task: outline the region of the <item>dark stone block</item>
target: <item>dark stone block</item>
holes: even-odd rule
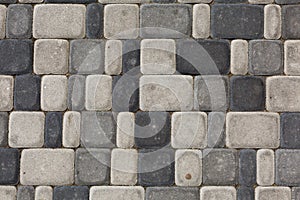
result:
[[[238,187],[237,192],[237,200],[254,200],[254,191],[253,187],[248,187],[240,186],[242,187]]]
[[[88,200],[89,198],[89,188],[86,186],[59,186],[54,188],[53,196],[53,200]]]
[[[85,104],[85,76],[81,75],[73,75],[69,77],[68,82],[68,109],[71,110],[76,110],[81,111],[79,110],[84,110]]]
[[[138,40],[126,40],[123,42],[122,53],[122,70],[124,74],[130,72],[135,74],[136,72],[140,70],[140,41]],[[132,71],[134,72],[131,72]]]
[[[252,185],[256,184],[256,151],[251,149],[243,149],[245,150],[240,150],[239,155],[239,184],[243,186],[254,186]]]
[[[87,37],[92,39],[101,38],[103,37],[103,5],[98,3],[92,3],[87,6],[86,15],[86,33]]]
[[[63,113],[61,112],[49,112],[46,114],[45,123],[45,147],[50,148],[58,148],[62,146],[62,129]]]
[[[17,2],[17,0],[0,0],[0,4],[12,4]]]
[[[8,140],[7,142],[8,138],[8,113],[4,112],[0,112],[0,147],[4,147],[7,146]]]
[[[296,39],[300,38],[300,25],[299,21],[300,15],[300,5],[289,5],[287,6],[283,6],[282,9],[282,37],[285,39]]]
[[[34,200],[35,198],[35,190],[33,186],[20,186],[18,187],[17,198],[19,200]]]
[[[247,0],[214,0],[214,3],[246,3],[249,1]]]
[[[281,148],[298,149],[300,149],[300,113],[282,113],[280,117],[281,117],[280,121],[281,125],[281,134],[280,143]]]
[[[67,3],[78,4],[82,4],[95,3],[99,1],[95,0],[45,0],[46,3]]]
[[[198,200],[200,199],[200,195],[199,188],[193,187],[148,187],[146,190],[146,195],[145,195],[147,200],[193,200]]]
[[[0,148],[0,185],[17,185],[19,181],[19,165],[20,160],[19,157],[20,157],[18,149],[9,148]]]
[[[300,3],[300,0],[276,0],[274,1],[278,4],[295,4]]]

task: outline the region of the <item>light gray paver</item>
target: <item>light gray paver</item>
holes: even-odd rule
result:
[[[291,189],[288,187],[278,187],[274,186],[270,187],[262,187],[260,186],[255,188],[255,200],[291,200]]]
[[[3,39],[5,36],[6,18],[6,10],[7,10],[6,6],[2,5],[0,5],[0,39]]]
[[[0,111],[10,111],[13,107],[13,94],[14,80],[12,76],[8,76],[2,75],[0,77],[0,100],[1,98],[0,105]]]
[[[193,6],[193,17],[192,34],[194,38],[208,38],[210,34],[210,6],[206,4],[197,4]],[[183,3],[185,3],[188,1],[194,1],[192,0],[179,0]]]
[[[257,181],[258,185],[266,186],[275,184],[274,183],[275,175],[275,168],[274,151],[270,149],[261,149],[257,151]]]
[[[103,199],[118,200],[122,199],[139,200],[144,200],[145,192],[143,187],[137,186],[92,186],[90,190],[90,200],[99,200]]]
[[[53,190],[51,186],[38,186],[37,188],[36,186],[35,193],[35,200],[52,200],[53,198]]]
[[[81,117],[80,112],[69,111],[65,113],[64,114],[63,122],[62,139],[62,143],[64,147],[78,147],[80,143],[80,129]]]
[[[109,75],[117,75],[121,73],[122,71],[122,41],[118,40],[109,40],[106,42],[105,51],[105,73]]]
[[[242,40],[238,39],[237,40],[233,40],[231,43],[231,57],[230,61],[231,69],[231,73],[235,75],[245,75],[248,71],[248,43],[246,40]]]
[[[272,5],[266,5],[264,9],[264,37],[267,39],[279,39],[281,36],[281,7],[278,5],[270,4]],[[266,1],[268,0],[264,0]]]
[[[16,196],[17,192],[16,188],[13,186],[0,186],[0,199],[7,200],[16,200]]]
[[[205,186],[200,189],[200,200],[206,200],[210,199],[221,200],[236,200],[236,190],[234,187],[228,186]]]
[[[274,0],[248,0],[249,3],[254,4],[270,4],[274,2]]]
[[[300,61],[300,53],[299,55],[300,47],[300,40],[286,40],[284,44],[284,51],[285,55],[284,58],[284,70],[285,74],[290,75],[300,75],[300,67],[299,69]]]
[[[117,117],[117,133],[116,142],[118,147],[121,148],[132,148],[134,145],[134,128],[135,118],[134,113],[128,112],[120,112]]]

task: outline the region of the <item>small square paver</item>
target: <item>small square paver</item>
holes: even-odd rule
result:
[[[9,133],[8,138],[9,146],[12,147],[18,148],[35,147],[42,147],[44,144],[44,126],[45,116],[43,112],[26,112],[21,111],[19,112],[13,112],[10,114],[9,121]]]
[[[70,75],[68,79],[68,109],[71,110],[81,111],[82,110],[85,108],[85,91],[86,77],[83,75]]]
[[[225,146],[225,128],[226,122],[225,124],[226,117],[226,113],[224,112],[210,112],[208,115],[208,120],[207,128],[208,126],[207,137],[207,146],[211,148],[221,148]]]
[[[252,187],[241,186],[237,188],[237,199],[240,200],[253,200],[254,198],[254,188]]]
[[[17,185],[19,181],[19,169],[20,163],[19,165],[20,160],[19,156],[20,157],[18,149],[8,148],[0,148],[0,164],[1,168],[0,173],[0,185]],[[0,186],[0,197],[2,198],[1,194],[1,190],[2,188]]]
[[[291,189],[288,187],[275,187],[277,186],[269,187],[261,187],[261,186],[255,188],[255,199],[262,200],[266,199],[279,200],[291,200]]]
[[[300,75],[300,68],[298,67],[300,64],[300,56],[298,53],[300,50],[300,40],[286,40],[284,44],[284,66],[284,70],[285,74],[290,75]]]
[[[62,145],[62,129],[63,113],[61,112],[48,112],[46,113],[45,122],[45,144],[44,146],[48,148],[60,148]]]
[[[267,40],[253,40],[249,42],[249,73],[255,75],[272,75],[281,74],[283,71],[283,46],[281,41]]]
[[[170,39],[146,39],[141,41],[141,72],[144,74],[171,74],[175,73],[176,69],[175,45],[175,41]]]
[[[172,200],[199,200],[199,188],[193,187],[176,187],[172,186],[174,187],[148,187],[146,190],[146,199],[149,200],[169,199]]]
[[[35,41],[34,46],[34,72],[37,74],[66,74],[68,71],[69,48],[69,43],[67,40],[57,39],[40,39]]]
[[[283,17],[282,24],[282,37],[285,39],[298,39],[300,36],[300,25],[297,20],[300,16],[300,6],[298,5],[288,5],[282,7],[282,19]],[[287,1],[284,2],[288,3]]]
[[[6,23],[6,15],[7,7],[4,5],[0,5],[0,39],[4,39],[5,35]]]
[[[280,123],[281,121],[281,145],[280,143],[281,148],[298,149],[300,149],[300,113],[282,113]]]
[[[17,197],[17,199],[28,200],[34,200],[35,196],[35,190],[33,186],[18,186]]]
[[[110,39],[134,39],[138,37],[139,35],[139,9],[138,5],[132,4],[116,4],[114,5],[106,5],[104,8],[104,37]]]
[[[244,186],[248,186],[250,187],[255,185],[256,183],[256,173],[257,169],[256,158],[256,151],[252,149],[244,149],[239,151],[239,185]]]
[[[135,126],[134,130],[135,142],[135,146],[139,148],[140,148],[163,147],[167,145],[169,145],[171,136],[171,123],[170,114],[167,112],[142,112],[140,111],[135,114]]]
[[[78,185],[94,185],[107,184],[109,183],[110,171],[110,164],[111,160],[110,151],[109,149],[95,149],[91,148],[87,149],[80,148],[76,150],[75,167],[75,183]]]
[[[123,198],[124,199],[137,200],[144,200],[145,198],[145,192],[143,187],[139,186],[92,186],[90,190],[90,200],[108,199],[111,200],[119,200]]]
[[[216,199],[229,200],[236,200],[237,197],[235,188],[230,186],[205,186],[200,189],[200,200]]]
[[[98,3],[92,3],[87,5],[86,14],[86,34],[87,38],[95,39],[98,38],[102,38],[103,36],[103,19],[104,7],[102,4]]]
[[[13,96],[14,80],[13,76],[8,76],[0,75],[0,100],[1,98],[0,105],[0,111],[8,111],[12,110],[13,106]]]
[[[17,191],[16,187],[12,186],[0,186],[0,197],[7,200],[14,200],[16,199]]]
[[[72,111],[68,111],[64,113],[63,121],[62,138],[62,143],[64,147],[78,147],[80,144],[80,131],[81,113],[79,112]]]
[[[132,148],[134,145],[134,131],[135,121],[135,117],[134,113],[128,112],[120,112],[117,117],[117,132],[116,143],[119,148],[123,148],[127,149],[128,148]]]
[[[205,149],[203,152],[203,184],[206,185],[234,185],[237,183],[238,173],[238,159],[237,161],[238,156],[237,151],[233,149]]]
[[[230,109],[233,111],[261,111],[265,110],[265,82],[263,78],[262,77],[252,76],[232,76],[230,79]]]
[[[37,186],[35,189],[35,196],[36,200],[53,200],[53,190],[51,186]]]
[[[138,185],[145,186],[173,186],[175,178],[174,176],[175,172],[174,165],[175,154],[174,150],[166,148],[160,149],[143,149],[139,151],[138,164]]]
[[[8,138],[8,113],[4,112],[0,112],[0,147],[4,147],[7,146],[8,140],[7,142]]]
[[[53,191],[53,200],[71,199],[74,200],[88,200],[89,198],[89,188],[86,186],[57,186],[59,187],[55,187]]]

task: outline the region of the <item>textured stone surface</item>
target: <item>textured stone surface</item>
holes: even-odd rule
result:
[[[105,73],[111,75],[117,75],[121,73],[122,71],[122,41],[118,40],[109,40],[106,42],[105,51]]]
[[[8,113],[4,112],[0,112],[0,147],[3,147],[7,146],[8,140],[7,142],[8,136]]]
[[[148,187],[146,191],[146,199],[149,200],[171,199],[174,200],[199,200],[199,189],[195,187],[189,187],[191,188],[185,187]]]
[[[290,200],[291,198],[291,189],[287,187],[278,187],[274,186],[276,187],[257,187],[255,190],[255,199],[260,200],[267,200],[271,199],[276,200]]]
[[[33,37],[36,38],[83,38],[85,35],[85,17],[86,9],[84,5],[78,5],[64,4],[64,6],[57,4],[47,4],[43,5],[39,5],[35,6],[34,10],[33,19]]]
[[[285,74],[290,75],[300,75],[300,70],[298,66],[299,66],[300,62],[299,63],[300,57],[300,56],[298,52],[300,49],[300,41],[298,40],[286,40],[284,44],[284,70]]]
[[[93,4],[88,4],[86,10],[86,36],[91,39],[100,38],[103,36],[103,15],[104,11],[103,10],[104,6],[102,4],[96,3],[91,3]]]
[[[226,114],[222,112],[210,112],[208,115],[208,121],[207,128],[208,126],[207,139],[207,146],[211,148],[221,148],[225,146],[225,126]]]
[[[6,24],[6,13],[7,9],[6,6],[2,5],[0,7],[0,39],[3,39],[5,36],[6,26],[5,28]]]
[[[202,187],[200,190],[200,200],[214,199],[231,200],[235,200],[236,198],[236,190],[234,187],[226,186],[205,186],[207,187]]]
[[[165,5],[159,4],[146,4],[141,6],[140,14],[141,18],[140,20],[141,36],[143,38],[182,38],[187,37],[191,35],[191,30],[192,22],[191,24],[192,12],[192,7],[189,5],[177,4],[169,4]]]
[[[80,126],[81,116],[80,112],[69,111],[64,113],[63,121],[62,138],[62,143],[64,147],[78,147],[80,143]]]
[[[12,76],[5,76],[1,75],[0,78],[0,100],[1,98],[0,105],[0,111],[8,111],[12,110],[13,106],[13,96],[14,80]]]
[[[205,4],[197,4],[193,6],[193,21],[192,34],[194,38],[208,38],[210,34],[210,6]],[[180,0],[181,2],[183,1],[185,4],[186,0],[181,0]]]
[[[237,199],[240,200],[253,200],[254,198],[254,189],[253,187],[249,187],[241,186],[237,188]]]
[[[202,112],[176,112],[172,114],[172,135],[171,140],[173,149],[174,148],[205,148],[207,145],[207,117],[206,113]]]
[[[74,200],[88,200],[89,198],[89,188],[86,186],[58,186],[60,187],[55,187],[53,193],[53,200],[71,199]]]
[[[0,176],[0,185],[17,185],[19,181],[19,168],[20,164],[19,163],[19,153],[18,149],[14,149],[0,148],[0,163],[1,167]],[[5,188],[1,188],[0,186],[0,197],[5,199],[1,191]]]
[[[35,190],[33,186],[18,186],[17,199],[28,200],[34,200],[35,196],[34,197],[35,191]]]
[[[230,148],[278,148],[280,143],[279,138],[280,140],[279,119],[279,114],[275,113],[255,112],[231,112],[227,114],[226,123],[226,145]]]
[[[280,121],[281,123],[281,145],[279,145],[283,148],[288,148],[293,149],[291,148],[300,149],[300,114],[298,113],[283,113],[282,112]]]
[[[51,186],[38,186],[37,188],[36,186],[35,193],[35,200],[53,200],[53,190]]]
[[[282,9],[282,17],[283,21],[282,28],[282,37],[285,39],[296,39],[300,37],[300,25],[297,21],[297,20],[300,16],[300,6],[298,5],[290,5],[286,6],[283,6]]]
[[[243,186],[254,186],[256,183],[256,164],[257,166],[256,159],[256,151],[252,149],[247,149],[243,150],[240,150],[239,153],[239,184]]]
[[[43,112],[25,112],[19,111],[21,112],[13,112],[10,114],[9,121],[9,129],[8,142],[10,147],[20,148],[33,147],[42,147],[44,143],[44,124],[45,116]]]
[[[135,117],[134,113],[128,112],[120,112],[117,117],[117,130],[116,143],[119,148],[131,148],[133,147],[135,143],[134,138],[134,131],[135,121]]]
[[[236,39],[238,40],[233,40],[231,43],[231,60],[230,58],[231,73],[235,75],[245,75],[248,71],[248,43],[246,40],[242,40]]]
[[[247,0],[216,0],[213,2],[218,3],[230,3],[228,4],[233,3],[246,3],[249,1]]]
[[[292,190],[292,200],[299,200],[300,198],[300,187],[293,187]]]
[[[61,112],[47,112],[45,120],[45,144],[44,146],[48,148],[58,148],[62,146],[62,129],[63,113]]]
[[[118,186],[95,186],[90,189],[90,200],[97,200],[101,198],[113,200],[118,200],[122,198],[126,199],[137,200],[144,200],[145,192],[143,187],[137,186],[122,186],[124,187]]]
[[[13,186],[0,186],[0,196],[2,199],[11,200],[15,200],[16,198],[17,191],[15,187]]]
[[[122,68],[123,73],[125,73],[132,72],[129,74],[134,74],[136,73],[137,69],[139,72],[140,62],[140,40],[125,40],[123,41],[122,54]],[[134,72],[135,72],[135,73],[131,73]]]
[[[299,0],[276,0],[274,1],[278,4],[296,4],[300,2]]]
[[[277,5],[266,5],[264,9],[264,37],[267,39],[279,39],[281,36],[282,21],[281,20],[281,7]]]
[[[79,111],[84,109],[85,105],[85,87],[86,77],[82,75],[73,75],[68,77],[68,100],[67,105],[68,103],[68,109],[73,110],[77,110]]]
[[[269,149],[261,149],[257,151],[257,181],[258,185],[266,186],[268,185],[272,185],[274,184],[275,176],[275,168],[274,151]]]

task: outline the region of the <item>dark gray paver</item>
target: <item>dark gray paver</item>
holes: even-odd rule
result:
[[[146,190],[146,200],[163,200],[161,199],[168,200],[198,200],[200,199],[200,195],[199,188],[193,187],[148,187]]]
[[[57,186],[59,187],[55,187],[53,193],[53,200],[88,200],[89,198],[89,188],[86,186]]]
[[[292,190],[292,200],[300,200],[300,187],[293,187]]]
[[[0,4],[10,4],[15,3],[18,1],[16,0],[0,0]]]
[[[72,4],[70,3],[75,4],[83,4],[94,3],[98,1],[96,0],[45,0],[46,3],[67,3],[65,4],[69,3]]]
[[[140,64],[140,40],[126,40],[121,44],[123,45],[122,50],[122,69],[123,73],[127,73],[130,71],[137,72],[135,71],[139,70]]]
[[[300,17],[300,5],[288,5],[282,7],[282,37],[285,39],[298,39],[300,36],[300,24],[298,21]]]
[[[45,125],[45,142],[44,146],[48,148],[58,148],[62,146],[62,126],[63,116],[63,112],[48,112],[47,114],[46,112]]]
[[[282,113],[280,117],[281,117],[280,124],[281,122],[281,139],[280,137],[281,145],[280,143],[281,148],[298,149],[300,149],[300,113]]]
[[[20,200],[34,200],[35,196],[35,190],[33,186],[18,186],[17,199]]]
[[[249,187],[241,186],[242,187],[238,187],[237,192],[237,200],[254,200],[254,189],[253,187]]]
[[[4,112],[0,112],[0,147],[4,147],[7,146],[8,140],[8,113]]]
[[[0,148],[0,185],[17,185],[19,181],[19,168],[20,164],[19,163],[20,161],[19,156],[20,158],[18,149],[10,148]]]
[[[246,3],[249,1],[247,0],[214,0],[215,3]]]
[[[278,4],[295,4],[300,3],[300,0],[276,0],[274,1]]]
[[[101,38],[103,37],[103,5],[99,3],[94,3],[87,5],[86,16],[86,33],[87,37],[92,39]],[[95,0],[91,0],[93,1]]]
[[[83,110],[85,106],[85,76],[81,75],[73,75],[69,77],[68,82],[68,108],[71,110]]]
[[[239,185],[244,186],[250,186],[250,187],[256,184],[256,151],[252,149],[244,149],[239,151]]]

